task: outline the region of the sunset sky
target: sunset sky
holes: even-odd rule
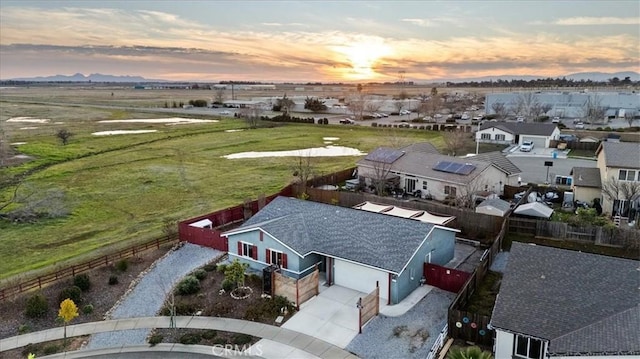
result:
[[[240,80],[290,82],[320,81],[325,82],[396,81],[402,77],[407,80],[422,81],[503,75],[533,75],[554,77],[576,72],[595,71],[607,72],[640,71],[640,1],[273,1],[21,1],[1,0],[0,5],[0,79],[80,73],[88,74],[139,75],[147,78],[183,81],[207,81]]]

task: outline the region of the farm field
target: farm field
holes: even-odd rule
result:
[[[80,95],[77,102],[87,102],[87,106],[51,105],[37,104],[44,96],[34,97],[31,104],[17,103],[4,96],[0,98],[0,127],[11,143],[25,143],[12,146],[21,155],[31,156],[31,160],[15,166],[0,168],[0,179],[24,174],[24,179],[18,190],[19,195],[32,194],[36,197],[52,192],[65,194],[61,206],[69,215],[27,223],[0,222],[0,280],[68,261],[75,261],[102,253],[108,248],[127,245],[162,235],[163,224],[168,220],[181,220],[240,203],[245,199],[276,192],[291,181],[295,158],[285,157],[226,159],[221,156],[240,152],[293,150],[327,146],[325,137],[337,137],[330,145],[351,147],[366,152],[378,146],[429,140],[441,148],[442,140],[438,133],[402,129],[386,130],[356,126],[280,125],[249,130],[242,120],[212,116],[180,116],[213,122],[186,124],[99,122],[105,120],[147,119],[178,116],[132,110],[93,108],[88,98]],[[320,175],[353,166],[360,156],[318,157],[312,160],[315,172]],[[94,131],[153,130],[158,132],[107,136],[94,136]],[[62,127],[69,129],[74,135],[67,146],[62,145],[54,135]],[[6,186],[0,190],[0,206],[11,198],[16,186]],[[17,117],[50,120],[42,123],[6,122]],[[16,208],[13,204],[3,212]]]

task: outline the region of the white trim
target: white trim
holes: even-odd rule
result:
[[[271,264],[258,260],[254,259],[251,257],[238,256],[237,254],[228,252],[228,255],[239,258],[251,260],[251,261],[262,264],[266,266],[270,266]],[[280,269],[288,272],[297,274],[301,274],[303,272],[294,271],[290,269],[280,267]]]
[[[420,244],[406,263],[398,275],[399,276],[404,272],[409,264],[417,254],[424,244],[429,238],[435,228],[435,225],[427,234]]]
[[[289,246],[259,227],[252,227],[247,229],[227,232],[222,234],[222,236],[228,237],[230,235],[240,234],[249,232],[257,230],[267,235],[275,241],[279,243],[292,252],[302,258],[305,256],[301,254]]]
[[[316,251],[311,251],[307,254],[309,254],[313,253],[328,257],[345,261],[350,263],[367,267],[373,269],[383,271],[388,273],[397,274],[397,273],[391,270],[381,268],[370,265],[364,263],[358,262],[348,259]]]

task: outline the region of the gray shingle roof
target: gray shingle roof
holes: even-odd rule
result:
[[[440,153],[434,145],[429,142],[422,142],[418,143],[414,143],[399,149],[406,152],[421,152],[435,154],[440,154]]]
[[[480,161],[474,159],[466,158],[462,159],[444,155],[425,153],[427,152],[408,152],[391,165],[391,171],[405,174],[409,174],[427,178],[437,179],[441,181],[452,183],[465,184],[469,183],[488,167],[492,165],[488,162]],[[433,168],[439,161],[446,161],[459,163],[463,164],[468,163],[475,165],[476,169],[472,171],[469,175],[456,174],[433,170]],[[376,164],[364,158],[356,162],[360,166],[364,166],[375,167]]]
[[[578,167],[573,167],[570,173],[573,177],[573,185],[581,187],[588,187],[601,188],[601,180],[600,171],[598,168]]]
[[[640,143],[634,142],[602,142],[596,153],[597,154],[604,150],[604,156],[605,166],[608,167],[629,168],[640,169]]]
[[[494,127],[502,130],[509,133],[523,135],[551,136],[557,126],[556,124],[542,123],[529,123],[507,122],[493,122],[489,121],[483,123],[479,129],[482,130]]]
[[[602,325],[614,329],[618,333],[628,329],[635,334],[640,325],[637,309],[640,304],[640,262],[631,260],[514,242],[491,319],[491,325],[496,328],[548,340],[550,354],[569,352],[598,353],[617,352],[620,348],[640,354],[640,339],[637,335],[623,334],[612,337]]]
[[[415,251],[422,243],[434,225],[403,218],[286,197],[278,197],[271,202],[237,229],[227,232],[228,234],[252,228],[260,228],[304,256],[312,252],[317,252],[361,263],[395,273],[400,273]]]
[[[523,172],[503,154],[499,151],[492,151],[494,152],[480,153],[471,157],[472,158],[479,161],[489,162],[493,164],[502,170],[509,175],[517,174]]]

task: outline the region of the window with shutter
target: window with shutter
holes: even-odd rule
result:
[[[282,268],[288,268],[287,263],[287,255],[286,253],[282,253]]]
[[[266,262],[267,264],[271,264],[272,263],[271,258],[271,251],[268,249],[266,249],[266,255],[265,253]]]

